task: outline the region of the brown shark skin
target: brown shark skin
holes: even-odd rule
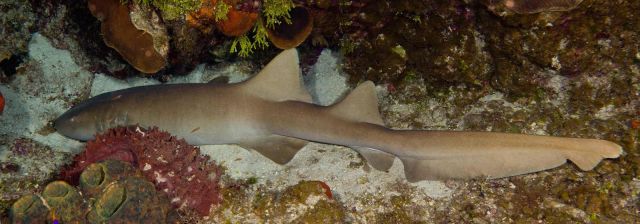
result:
[[[280,136],[351,147],[361,153],[374,168],[387,171],[396,156],[403,162],[407,179],[413,181],[429,179],[472,178],[482,177],[497,178],[539,171],[559,166],[570,160],[583,170],[590,170],[604,158],[617,158],[622,152],[622,148],[616,144],[605,140],[568,138],[485,132],[436,131],[420,130],[395,130],[382,126],[382,121],[377,110],[377,99],[371,82],[363,83],[341,102],[331,106],[321,106],[310,103],[310,98],[304,90],[288,87],[299,83],[299,70],[297,62],[297,53],[294,49],[285,51],[278,56],[256,77],[242,83],[225,85],[211,84],[171,84],[137,87],[106,93],[95,97],[69,110],[55,121],[55,128],[63,135],[80,140],[90,140],[95,133],[117,126],[138,124],[143,127],[157,126],[196,145],[233,144],[258,140],[274,136]],[[285,163],[294,156],[298,149],[291,151],[281,151],[260,152],[272,159]],[[289,82],[283,86],[277,86],[279,82]]]

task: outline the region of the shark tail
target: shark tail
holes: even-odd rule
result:
[[[399,156],[404,165],[406,178],[410,181],[416,181],[428,179],[464,179],[481,177],[490,178],[498,178],[530,173],[555,168],[571,160],[579,169],[587,171],[592,169],[604,158],[617,158],[622,152],[622,148],[616,144],[605,140],[567,138],[500,133],[462,132],[443,132],[439,133],[425,133],[426,137],[438,137],[438,144],[443,146],[431,149],[427,147],[414,149],[403,152],[411,156]],[[469,144],[459,141],[470,138],[475,143]]]
[[[385,171],[391,167],[396,156],[403,162],[406,178],[410,181],[441,179],[463,179],[483,177],[490,178],[499,178],[535,172],[553,168],[571,161],[582,170],[592,170],[603,158],[617,158],[622,152],[622,148],[615,143],[603,140],[570,138],[487,132],[425,131],[386,130],[371,133],[372,137],[367,135],[368,142],[377,142],[366,146],[350,146],[363,156],[372,167]],[[383,121],[378,110],[378,103],[373,83],[366,82],[360,85],[340,102],[330,107],[330,113],[350,121],[367,123],[383,127]]]

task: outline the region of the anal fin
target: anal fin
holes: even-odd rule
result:
[[[244,148],[249,148],[254,150],[266,157],[279,164],[285,164],[289,162],[301,148],[302,148],[309,142],[300,139],[277,135],[271,135],[266,137],[238,143],[238,145]]]

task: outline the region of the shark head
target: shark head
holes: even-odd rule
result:
[[[97,96],[81,103],[75,106],[58,117],[54,122],[54,127],[58,133],[71,138],[83,141],[85,141],[93,139],[95,134],[104,131],[110,126],[111,122],[118,121],[118,119],[106,119],[114,116],[109,116],[111,109],[114,103],[114,95],[118,95],[120,94],[106,93]]]

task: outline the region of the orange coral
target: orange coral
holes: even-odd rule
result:
[[[186,19],[189,25],[197,28],[206,33],[210,32],[214,24],[223,34],[230,36],[240,36],[246,33],[254,26],[257,21],[258,15],[257,11],[237,9],[242,7],[235,7],[239,4],[248,4],[245,2],[238,3],[240,2],[234,0],[224,1],[225,4],[230,5],[230,7],[225,20],[215,21],[215,16],[217,4],[217,0],[202,0],[201,8],[197,11],[188,15]]]
[[[214,17],[215,13],[215,8],[218,0],[202,0],[200,8],[197,11],[187,15],[186,18],[186,22],[191,26],[197,28],[203,32],[208,33],[212,31],[212,28],[215,23]]]
[[[132,22],[130,16],[130,11],[127,5],[121,4],[120,0],[88,0],[88,6],[92,14],[101,21],[101,32],[106,45],[114,49],[131,65],[138,70],[144,73],[155,73],[162,69],[166,63],[164,56],[155,49],[152,35],[144,31],[137,29]]]
[[[306,40],[312,30],[313,26],[313,19],[307,9],[303,7],[294,7],[290,12],[291,20],[291,24],[283,23],[278,24],[272,29],[267,29],[268,37],[271,42],[277,47],[281,49],[287,49],[296,47]]]
[[[227,19],[216,23],[216,27],[224,34],[228,36],[240,36],[244,34],[250,30],[255,24],[258,18],[258,14],[254,12],[247,12],[241,11],[231,8],[227,15]]]

